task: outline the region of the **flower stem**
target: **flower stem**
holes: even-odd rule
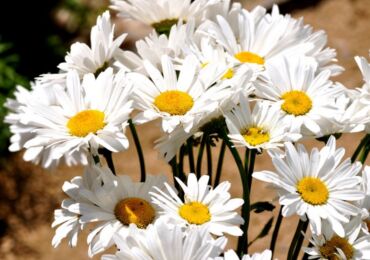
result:
[[[190,171],[191,173],[195,173],[195,164],[194,160],[193,145],[193,137],[190,137],[187,141],[187,149],[189,160],[189,165]]]
[[[370,134],[368,134],[361,140],[360,144],[359,144],[351,158],[352,163],[356,161],[358,156],[363,148],[370,142]]]
[[[202,161],[204,152],[205,144],[206,146],[207,137],[204,132],[198,152],[198,154],[196,167],[196,171],[197,179],[200,179],[201,175]]]
[[[241,179],[242,184],[243,188],[243,195],[244,203],[242,207],[242,217],[245,221],[241,228],[243,232],[243,236],[239,237],[237,249],[237,253],[240,257],[244,254],[248,252],[248,232],[250,212],[250,203],[248,179],[244,169],[242,161],[237,150],[228,138],[226,130],[222,129],[220,132],[220,137],[224,140],[234,159],[237,165]]]
[[[254,169],[255,162],[257,151],[256,149],[252,149],[250,152],[249,164],[248,171],[247,175],[248,177],[249,190],[251,190],[252,180],[252,176]]]
[[[183,181],[185,181],[184,166],[185,149],[186,149],[185,145],[183,145],[182,147],[181,145],[179,159],[178,170],[179,178]]]
[[[272,236],[270,245],[270,249],[272,253],[272,260],[273,258],[274,252],[278,235],[281,224],[283,218],[282,213],[282,207],[281,205],[279,212],[277,220],[275,224],[275,225]]]
[[[207,171],[209,178],[209,185],[213,186],[212,185],[212,173],[213,169],[212,164],[212,155],[211,146],[209,142],[206,142],[206,146],[207,160]]]
[[[308,226],[308,221],[303,221],[300,219],[295,233],[290,246],[288,254],[288,260],[296,260],[299,254],[304,238],[304,237],[302,234],[303,231],[305,233]]]
[[[116,173],[113,160],[112,156],[112,152],[104,148],[103,149],[99,149],[99,153],[103,155],[106,161],[109,168],[114,175],[116,175]]]
[[[224,141],[222,141],[222,143],[219,156],[216,172],[215,180],[214,185],[214,187],[218,186],[221,177],[222,169],[224,158],[226,147],[226,142]]]
[[[128,121],[129,125],[133,138],[136,148],[140,164],[141,176],[140,180],[141,182],[145,182],[146,178],[145,162],[143,153],[139,138],[134,124],[130,118]]]

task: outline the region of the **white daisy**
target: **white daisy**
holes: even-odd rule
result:
[[[79,233],[84,229],[85,225],[80,223],[80,211],[76,210],[76,206],[89,207],[90,201],[83,198],[80,194],[80,190],[84,189],[89,190],[93,188],[93,185],[99,177],[99,171],[95,170],[92,168],[86,168],[82,177],[80,176],[75,177],[69,182],[64,182],[62,189],[66,194],[69,198],[63,200],[61,205],[61,209],[56,209],[54,212],[54,220],[52,224],[53,228],[57,227],[54,236],[52,240],[52,245],[55,247],[60,246],[59,245],[63,239],[68,238],[68,244],[73,247],[77,246],[77,241]]]
[[[365,57],[360,57],[356,56],[355,59],[360,70],[362,74],[364,82],[363,86],[356,91],[355,90],[354,95],[359,98],[360,102],[367,108],[369,108],[365,121],[366,121],[365,126],[365,131],[370,134],[370,81],[370,62],[369,64]]]
[[[149,0],[111,0],[112,4],[110,7],[115,10],[118,11],[120,16],[133,19],[151,26],[159,33],[168,33],[173,25],[176,24],[180,21],[185,22],[191,18],[200,21],[202,20],[209,5],[210,6],[220,1],[218,0],[209,1],[205,0],[197,0],[193,1],[189,0],[159,0],[155,1]]]
[[[266,9],[259,7],[250,12],[244,10],[241,12],[234,12],[232,16],[224,17],[220,15],[216,17],[217,22],[207,21],[200,26],[199,30],[205,34],[210,36],[226,49],[229,54],[233,56],[236,62],[249,64],[255,67],[262,67],[272,59],[280,55],[293,46],[302,45],[294,50],[296,56],[297,52],[303,53],[307,50],[309,45],[302,42],[307,33],[308,28],[301,25],[301,21],[292,21],[282,16],[274,19],[265,16]]]
[[[158,220],[153,224],[149,225],[145,234],[134,226],[130,226],[129,235],[127,236],[115,236],[115,242],[119,249],[115,255],[103,255],[102,260],[136,260],[138,259],[145,260],[205,260],[214,259],[214,257],[219,256],[226,244],[227,240],[224,236],[215,240],[211,237],[205,228],[201,229],[196,228],[190,230],[186,236],[178,225],[172,227],[160,220]]]
[[[162,56],[162,62],[163,74],[147,61],[144,61],[145,68],[149,75],[150,79],[143,75],[138,73],[134,73],[128,74],[134,85],[134,99],[136,108],[142,112],[135,118],[135,122],[139,124],[154,120],[158,118],[162,118],[162,129],[166,132],[171,132],[178,126],[183,127],[187,132],[190,131],[198,117],[204,116],[218,107],[221,100],[230,97],[232,93],[227,86],[221,87],[217,86],[211,86],[225,73],[226,68],[212,64],[207,66],[198,73],[197,62],[193,56],[188,56],[181,67],[178,78],[173,64],[168,56]]]
[[[77,71],[80,78],[89,73],[93,73],[96,77],[102,72],[109,67],[120,68],[128,70],[132,67],[129,59],[126,59],[126,55],[137,56],[131,52],[121,50],[120,47],[128,34],[122,34],[114,40],[114,25],[111,23],[109,11],[105,11],[102,15],[98,17],[96,25],[91,28],[91,47],[84,43],[78,42],[72,44],[71,49],[65,58],[65,62],[58,65],[60,72],[59,74],[45,74],[40,77],[41,84],[47,84],[51,85],[56,83],[63,84],[66,78],[68,72],[73,70]]]
[[[79,215],[79,223],[85,226],[92,223],[97,223],[88,236],[87,241],[89,245],[89,255],[92,256],[108,248],[114,244],[113,238],[114,234],[118,233],[127,234],[130,224],[135,224],[140,230],[144,231],[149,224],[154,223],[159,216],[157,206],[151,203],[149,192],[154,186],[162,188],[166,179],[164,176],[147,176],[145,183],[134,183],[131,178],[125,175],[121,176],[114,176],[108,168],[103,168],[96,166],[91,166],[86,170],[95,172],[96,177],[90,188],[80,187],[76,191],[81,199],[76,200],[72,205],[69,205],[68,210]]]
[[[252,149],[273,149],[283,145],[283,142],[290,141],[296,141],[302,136],[298,133],[290,132],[290,125],[282,120],[283,115],[280,110],[273,107],[267,102],[259,101],[256,102],[252,113],[250,109],[250,103],[248,99],[241,94],[239,101],[239,105],[237,106],[230,112],[225,113],[226,122],[229,130],[229,139],[237,146],[243,146]]]
[[[359,207],[362,208],[362,218],[364,226],[363,230],[366,232],[370,233],[370,166],[365,166],[365,167],[362,173],[362,188],[365,194],[365,198],[361,201],[359,203]]]
[[[198,181],[195,174],[189,174],[187,180],[187,185],[177,178],[175,179],[180,185],[184,193],[184,201],[181,200],[176,193],[170,186],[166,184],[168,194],[157,188],[155,192],[151,192],[152,202],[156,204],[162,210],[161,215],[169,219],[178,225],[186,227],[198,226],[207,227],[209,232],[220,237],[225,233],[240,237],[243,233],[239,227],[239,225],[245,222],[235,210],[242,205],[244,201],[238,198],[230,199],[230,195],[228,191],[231,185],[229,182],[223,182],[214,189],[208,185],[209,176],[203,175]]]
[[[305,130],[315,135],[319,135],[326,125],[318,125],[324,121],[320,119],[329,119],[333,118],[340,112],[335,106],[335,98],[342,94],[344,89],[334,84],[328,79],[331,75],[329,70],[321,72],[317,75],[317,65],[311,62],[302,57],[298,58],[285,58],[277,60],[266,65],[265,80],[259,80],[256,84],[256,95],[261,98],[269,100],[279,107],[285,115],[284,120],[289,122],[294,130],[302,132]]]
[[[281,158],[281,153],[275,152],[269,152],[277,172],[265,171],[252,173],[254,178],[273,184],[276,188],[279,195],[279,202],[283,207],[282,214],[286,217],[297,213],[303,220],[307,216],[309,220],[311,228],[314,234],[321,234],[322,221],[327,220],[334,231],[339,235],[343,237],[345,234],[343,227],[343,223],[349,222],[349,216],[360,214],[360,209],[347,201],[356,201],[364,198],[364,194],[360,189],[361,177],[357,175],[361,169],[361,164],[357,162],[352,165],[349,158],[340,164],[340,162],[345,152],[343,148],[336,150],[336,144],[335,139],[332,135],[328,141],[327,145],[319,151],[315,148],[311,152],[310,156],[302,144],[300,144],[295,147],[290,143],[285,144],[286,153],[285,158]]]
[[[261,253],[256,253],[250,256],[251,255],[245,255],[240,259],[243,260],[271,260],[272,256],[272,252],[271,251],[266,249]],[[224,253],[224,257],[216,257],[215,260],[240,260],[239,256],[233,250],[229,250]]]
[[[370,259],[370,235],[361,232],[361,221],[360,217],[355,217],[348,223],[344,225],[345,231],[345,235],[341,236],[331,229],[331,225],[322,225],[322,235],[315,235],[314,233],[312,239],[310,240],[314,247],[305,248],[305,252],[309,255],[309,259],[348,259],[355,260]]]
[[[81,85],[77,72],[71,72],[67,75],[66,86],[54,85],[53,88],[55,103],[45,104],[45,101],[35,100],[26,104],[22,109],[19,122],[28,129],[32,128],[33,136],[23,145],[26,149],[25,160],[37,163],[42,163],[43,167],[48,167],[58,164],[59,160],[64,160],[68,165],[81,163],[87,165],[87,157],[89,150],[96,151],[100,146],[116,153],[128,148],[128,140],[124,133],[132,108],[132,103],[129,99],[131,88],[125,80],[125,73],[121,72],[114,76],[112,69],[108,69],[96,78],[91,74],[86,74]]]

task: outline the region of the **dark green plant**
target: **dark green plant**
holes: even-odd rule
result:
[[[12,45],[8,43],[0,43],[0,153],[3,154],[7,151],[7,148],[9,144],[9,140],[10,134],[8,126],[3,122],[4,118],[7,113],[7,109],[4,107],[4,103],[9,96],[14,92],[16,85],[21,85],[26,87],[30,86],[26,78],[17,73],[15,69],[18,63],[19,59],[18,55],[11,52],[12,51],[11,47]]]

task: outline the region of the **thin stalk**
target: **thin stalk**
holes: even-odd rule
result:
[[[249,190],[251,190],[252,180],[252,175],[254,170],[255,162],[257,151],[256,149],[252,149],[250,152],[249,165],[248,171],[247,175],[248,173],[248,178]]]
[[[293,255],[293,259],[298,259],[298,256],[301,250],[303,242],[305,237],[304,235],[306,232],[308,225],[309,221],[306,221],[305,223],[304,221],[304,225],[302,229],[301,236],[299,236],[298,241],[296,245],[295,251]],[[303,231],[303,235],[302,233]]]
[[[368,142],[365,146],[361,155],[360,158],[361,163],[364,164],[367,158],[370,151],[370,145]]]
[[[202,163],[204,151],[205,145],[206,147],[207,136],[204,134],[201,140],[201,142],[198,153],[196,168],[196,172],[197,178],[198,180],[201,176],[201,173]]]
[[[305,221],[299,220],[295,233],[290,246],[288,254],[288,260],[296,260],[303,242],[304,236],[302,235],[302,231],[305,233],[308,225],[308,221]]]
[[[273,258],[274,252],[277,240],[277,239],[281,224],[283,218],[282,213],[282,207],[281,205],[279,212],[277,220],[275,224],[275,225],[272,236],[270,245],[270,249],[272,253],[272,260]]]
[[[246,147],[244,159],[244,169],[247,170],[249,169],[249,165],[250,149],[247,147]],[[246,173],[248,177],[249,178],[248,173],[247,171]],[[249,180],[251,179],[247,179]]]
[[[178,170],[177,160],[177,156],[174,156],[174,158],[170,160],[169,164],[170,164],[172,171],[174,184],[177,190],[179,190],[179,185],[176,180],[176,177],[179,177]]]
[[[141,182],[145,182],[146,178],[146,174],[145,163],[143,152],[138,135],[134,124],[131,119],[128,120],[129,124],[129,125],[133,138],[136,148],[139,160],[140,166],[141,176],[140,180]]]
[[[183,145],[182,147],[181,145],[179,159],[178,170],[179,178],[183,181],[185,181],[184,167],[184,163],[185,151],[186,147]]]
[[[191,136],[187,141],[187,149],[189,160],[189,168],[191,173],[195,173],[195,165],[193,149],[193,139]]]
[[[114,175],[116,175],[116,173],[113,160],[112,156],[112,152],[104,148],[103,149],[99,149],[99,153],[103,155],[106,161],[109,168]]]
[[[212,173],[213,169],[212,164],[212,155],[211,146],[209,142],[207,142],[206,145],[207,161],[207,170],[209,178],[209,185],[213,186],[212,185]]]
[[[237,150],[231,142],[228,137],[225,128],[220,133],[220,137],[224,140],[234,159],[237,165],[241,179],[242,184],[243,188],[243,195],[244,203],[242,207],[242,217],[245,221],[241,228],[243,232],[243,236],[239,237],[237,250],[237,254],[240,256],[248,252],[248,232],[250,212],[250,205],[249,190],[248,179],[245,173],[242,161]]]
[[[219,156],[218,162],[217,166],[215,179],[214,186],[215,187],[219,184],[221,176],[223,163],[224,159],[224,157],[226,149],[226,142],[224,141],[222,141],[222,143]]]
[[[358,156],[363,148],[368,142],[369,144],[370,138],[370,134],[367,134],[361,141],[359,145],[357,147],[354,153],[351,158],[352,163],[356,161]]]

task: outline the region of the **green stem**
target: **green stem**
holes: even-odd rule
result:
[[[181,145],[179,159],[178,170],[179,178],[183,181],[185,181],[184,167],[184,163],[185,151],[186,147],[183,145],[182,147]]]
[[[102,154],[106,161],[109,168],[114,175],[116,175],[116,173],[113,160],[112,156],[112,152],[104,148],[103,149],[99,149],[98,153]]]
[[[144,156],[143,153],[139,138],[134,124],[131,119],[128,120],[129,124],[129,125],[133,138],[136,148],[139,160],[140,165],[141,175],[140,181],[143,182],[145,182],[146,178],[146,173]]]
[[[279,212],[277,220],[275,224],[275,225],[272,236],[270,245],[270,249],[272,253],[272,260],[273,258],[274,252],[277,240],[277,239],[281,224],[283,218],[282,213],[282,207],[281,205]]]
[[[177,156],[174,156],[169,163],[172,169],[173,177],[174,184],[177,190],[179,190],[179,185],[176,180],[176,177],[179,177],[178,173],[177,160]]]
[[[360,144],[359,144],[351,158],[352,163],[356,161],[358,156],[363,148],[368,142],[369,144],[370,138],[370,134],[368,134],[361,140]]]
[[[224,158],[225,153],[226,149],[226,142],[224,141],[222,141],[222,143],[219,156],[216,172],[215,180],[214,185],[214,187],[218,186],[221,177],[222,169]]]
[[[303,234],[302,236],[302,230],[305,234],[308,225],[308,221],[303,221],[300,219],[295,233],[290,246],[288,254],[288,260],[296,260],[301,248],[304,238]]]
[[[249,190],[248,179],[245,173],[242,161],[237,150],[231,142],[228,137],[225,129],[222,129],[220,133],[220,137],[224,140],[234,159],[237,165],[241,179],[242,184],[243,188],[243,195],[244,203],[242,207],[242,217],[245,221],[241,228],[243,232],[243,236],[239,237],[237,249],[237,253],[240,257],[244,254],[248,252],[248,232],[250,212],[250,205]]]
[[[190,171],[191,173],[195,173],[195,164],[194,160],[193,145],[193,137],[190,137],[187,141],[187,150],[189,158],[189,165]]]
[[[256,149],[252,149],[250,152],[249,165],[248,171],[247,175],[248,173],[248,178],[249,190],[251,190],[252,180],[252,175],[254,170],[255,162],[257,151]]]
[[[196,168],[196,171],[197,179],[200,179],[201,175],[202,162],[204,151],[204,150],[206,143],[207,138],[205,134],[204,132],[201,142],[200,147],[198,153]]]
[[[211,146],[208,140],[206,143],[207,162],[207,170],[209,178],[209,185],[213,186],[212,185],[212,173],[213,169],[212,164],[212,155]]]

